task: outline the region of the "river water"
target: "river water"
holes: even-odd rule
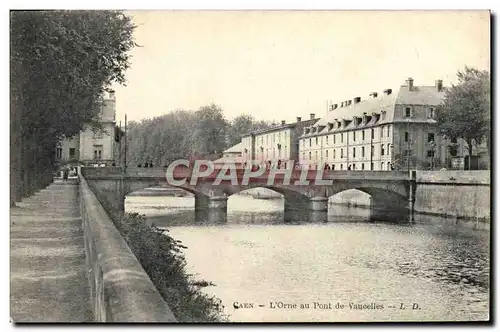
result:
[[[159,227],[168,228],[170,234],[189,248],[185,250],[188,272],[216,285],[202,288],[207,294],[216,296],[222,300],[230,320],[236,322],[329,322],[396,321],[464,321],[489,319],[489,254],[490,232],[481,230],[474,230],[450,224],[438,217],[415,218],[413,224],[405,221],[397,223],[371,218],[369,209],[329,205],[328,222],[303,221],[283,222],[283,199],[265,200],[234,194],[228,199],[228,223],[202,224],[195,222],[194,197],[126,197],[126,211],[144,214]]]

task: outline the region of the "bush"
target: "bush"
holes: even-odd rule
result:
[[[195,280],[193,275],[187,274],[185,268],[186,264],[182,249],[188,248],[178,241],[156,227],[146,225],[144,216],[135,213],[127,214],[116,224],[120,232],[163,298],[170,307],[179,322],[218,322],[227,321],[227,317],[223,312],[223,306],[221,300],[215,297],[209,297],[201,291],[202,287],[214,285],[212,283],[202,280]]]

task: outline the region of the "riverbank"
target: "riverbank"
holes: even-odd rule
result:
[[[117,228],[161,295],[168,304],[179,322],[187,323],[192,322],[196,323],[203,322],[222,322],[226,321],[221,301],[215,297],[210,297],[201,291],[202,287],[211,286],[211,282],[203,280],[196,280],[195,276],[186,272],[186,262],[183,252],[187,247],[177,240],[168,235],[165,230],[161,230],[154,226],[147,225],[144,216],[135,213],[127,214],[117,223]]]

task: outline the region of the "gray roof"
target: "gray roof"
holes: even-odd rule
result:
[[[439,91],[435,86],[416,86],[410,91],[407,85],[402,85],[400,89],[389,94],[381,93],[376,97],[370,97],[359,102],[329,111],[326,116],[320,119],[311,126],[316,128],[313,133],[306,134],[302,136],[314,136],[318,134],[318,128],[320,134],[329,132],[328,123],[333,124],[344,119],[348,123],[340,130],[347,130],[354,127],[353,121],[354,117],[361,118],[366,115],[368,120],[364,126],[361,122],[358,126],[368,127],[381,124],[394,122],[399,117],[395,117],[395,109],[396,105],[432,105],[436,106],[440,104],[444,98],[446,90]],[[435,123],[435,120],[429,119],[429,122]],[[381,116],[383,111],[385,111],[385,116]],[[375,117],[371,116],[374,113],[378,115]]]
[[[243,143],[241,142],[223,151],[223,153],[241,153],[243,150]]]

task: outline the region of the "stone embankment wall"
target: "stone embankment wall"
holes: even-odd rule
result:
[[[490,219],[490,201],[491,197],[490,190],[490,171],[417,171],[416,175],[417,187],[415,198],[415,212],[420,213],[434,214],[462,218],[467,218]]]
[[[175,322],[176,320],[169,307],[165,302],[144,270],[122,237],[112,221],[89,187],[84,178],[80,176],[80,203],[81,213],[84,223],[84,233],[86,262],[89,273],[91,299],[95,320],[99,322]]]

